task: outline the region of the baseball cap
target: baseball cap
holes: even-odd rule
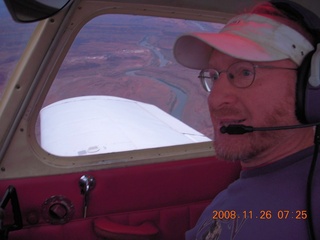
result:
[[[226,54],[239,59],[250,61],[273,61],[285,59],[290,59],[298,65],[300,65],[307,54],[314,49],[313,45],[301,34],[292,28],[273,19],[262,15],[252,14],[241,14],[231,19],[219,33],[210,33],[204,32],[192,33],[179,37],[176,41],[173,51],[177,62],[186,67],[194,69],[200,69],[207,68],[213,49],[216,49]]]

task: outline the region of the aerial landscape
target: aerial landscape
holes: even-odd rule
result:
[[[112,15],[100,16],[90,21],[79,33],[71,47],[46,97],[43,107],[55,102],[72,97],[92,95],[101,95],[122,97],[155,105],[195,129],[211,138],[212,134],[211,125],[206,102],[207,94],[201,87],[197,77],[198,71],[186,69],[175,62],[172,51],[174,42],[179,35],[191,31],[218,30],[222,25],[174,19],[124,15]],[[30,35],[36,24],[18,24],[13,22],[3,8],[0,8],[0,15],[5,17],[5,24],[1,24],[0,45],[0,97],[14,67]],[[27,30],[26,34],[18,34]]]
[[[79,33],[63,63],[44,104],[45,105],[67,98],[85,95],[105,95],[122,97],[153,104],[208,136],[212,135],[206,102],[207,94],[201,87],[197,77],[199,71],[186,69],[175,62],[172,51],[175,39],[180,35],[189,31],[198,31],[213,27],[209,24],[170,19],[117,15],[105,15],[97,18],[88,23],[83,30]],[[58,89],[68,89],[68,91],[58,91]]]

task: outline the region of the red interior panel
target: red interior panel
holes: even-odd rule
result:
[[[0,191],[3,195],[8,185],[12,185],[16,187],[23,217],[24,229],[9,233],[9,239],[39,240],[44,239],[99,239],[94,230],[94,220],[106,218],[124,226],[137,226],[147,221],[153,223],[159,230],[159,239],[183,239],[185,231],[194,225],[205,206],[209,204],[215,195],[238,177],[240,168],[238,164],[227,163],[211,158],[196,159],[122,168],[52,176],[30,178],[1,181]],[[51,215],[47,212],[42,213],[42,207],[45,201],[52,196],[63,196],[71,201],[74,208],[74,213],[70,221],[60,226],[46,222],[46,215]],[[83,204],[84,198],[78,184],[80,177],[85,174],[92,175],[96,180],[96,185],[89,195],[87,218],[83,220]],[[11,211],[8,207],[6,219],[11,219]]]

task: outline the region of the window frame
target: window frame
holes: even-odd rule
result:
[[[107,154],[79,157],[58,157],[44,151],[37,143],[35,135],[35,125],[44,100],[57,73],[69,49],[78,33],[85,24],[93,18],[102,14],[134,14],[148,16],[171,17],[184,19],[185,14],[191,20],[212,21],[216,23],[223,23],[231,16],[227,14],[214,15],[211,11],[195,11],[186,9],[163,7],[152,5],[130,4],[88,0],[68,6],[61,12],[49,19],[40,22],[17,68],[22,67],[15,76],[10,85],[9,92],[4,102],[5,109],[0,109],[0,122],[9,110],[7,103],[18,95],[20,100],[14,108],[20,110],[18,115],[12,114],[6,121],[7,129],[12,135],[2,131],[0,137],[7,144],[0,154],[2,160],[1,165],[5,170],[3,174],[3,178],[58,174],[76,172],[91,169],[98,169],[141,164],[151,164],[157,162],[182,160],[200,157],[207,157],[214,156],[214,151],[211,142],[154,149],[131,151],[113,154]],[[12,160],[18,151],[23,151],[24,156],[16,160]],[[20,85],[20,90],[16,89],[22,78],[25,84]],[[33,60],[33,68],[29,62],[33,58],[37,58],[36,64]],[[20,168],[24,165],[28,166],[26,171]],[[43,58],[36,56],[41,51]],[[12,119],[14,124],[8,124]],[[28,79],[23,79],[25,75]],[[113,164],[106,164],[108,162]]]

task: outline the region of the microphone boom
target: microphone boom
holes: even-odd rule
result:
[[[308,124],[304,124],[287,126],[266,127],[260,127],[256,128],[251,126],[241,125],[235,125],[223,126],[220,128],[220,132],[224,134],[239,135],[252,132],[255,131],[267,131],[284,130],[301,128],[314,127],[312,126],[320,125],[320,121],[319,123]]]

